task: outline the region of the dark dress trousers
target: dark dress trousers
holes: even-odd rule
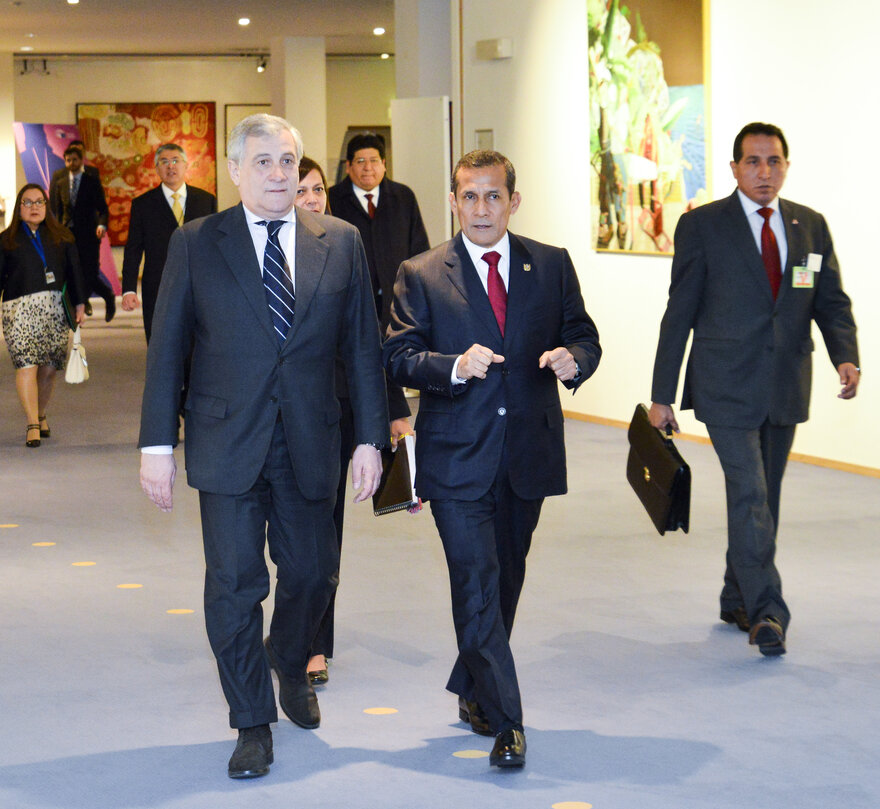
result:
[[[339,474],[339,410],[333,375],[336,355],[343,356],[353,370],[349,377],[356,443],[387,444],[388,419],[378,331],[364,253],[356,230],[342,221],[295,209],[296,245],[294,268],[296,298],[294,323],[282,347],[272,327],[258,260],[241,205],[182,226],[172,235],[154,316],[154,330],[149,346],[139,445],[176,444],[178,400],[186,354],[192,344],[190,384],[186,404],[186,469],[189,485],[199,488],[207,569],[205,593],[206,622],[234,728],[274,722],[277,717],[270,672],[262,646],[262,600],[269,594],[269,579],[262,553],[266,539],[277,570],[276,599],[270,634],[279,663],[290,677],[304,677],[308,649],[335,585],[338,556],[332,515]]]
[[[396,281],[389,329],[383,349],[385,368],[397,383],[422,391],[416,425],[416,491],[430,503],[448,562],[459,656],[446,688],[482,706],[495,732],[522,725],[522,709],[509,639],[525,572],[525,559],[544,497],[567,492],[563,417],[556,378],[551,369],[537,367],[541,353],[565,345],[579,364],[580,377],[564,385],[573,390],[594,373],[601,355],[596,328],[584,308],[577,277],[567,251],[510,234],[511,254],[505,336],[501,335],[487,295],[460,236],[402,264]],[[505,357],[505,363],[491,366],[486,379],[452,385],[453,363],[476,342]]]
[[[762,258],[736,191],[732,196],[700,207],[682,216],[676,229],[669,300],[661,325],[653,376],[652,401],[663,404],[674,403],[686,342],[694,331],[682,397],[682,409],[694,409],[696,418],[705,423],[725,474],[728,511],[727,569],[720,602],[723,611],[745,606],[752,624],[764,617],[775,616],[786,626],[790,617],[782,593],[775,557],[781,483],[796,424],[807,421],[811,386],[813,342],[810,323],[817,322],[833,366],[849,361],[858,365],[856,330],[849,299],[843,290],[838,263],[824,217],[809,208],[780,198],[779,208],[787,240],[787,260],[778,297],[774,302]],[[823,257],[812,288],[792,288],[792,268],[804,265],[810,252]]]
[[[100,180],[96,173],[83,171],[75,203],[71,206],[70,195],[70,173],[66,168],[53,174],[49,197],[50,208],[60,222],[70,228],[75,238],[81,266],[87,289],[87,294],[97,293],[106,300],[113,297],[112,289],[100,275],[100,241],[95,234],[99,224],[106,228],[108,220],[108,208]]]
[[[375,217],[371,220],[353,191],[351,180],[346,178],[343,182],[331,188],[328,193],[331,213],[358,228],[365,246],[372,281],[376,294],[376,306],[382,334],[387,326],[394,281],[398,267],[403,260],[428,249],[428,239],[414,194],[407,186],[385,179],[380,185],[379,203]],[[352,414],[345,365],[340,360],[336,370],[337,393],[342,411],[341,426],[343,438],[341,450],[341,470],[334,519],[340,553],[342,545],[346,486],[351,444],[347,442],[352,430]],[[332,658],[334,650],[335,592],[323,618],[311,652]],[[403,390],[389,379],[386,383],[390,420],[409,417],[411,412]]]
[[[141,282],[141,292],[144,326],[147,342],[150,340],[152,319],[170,239],[178,224],[160,185],[133,199],[131,205],[128,239],[125,247],[122,272],[122,292],[136,292],[141,260],[144,260]],[[199,188],[186,185],[186,202],[183,219],[185,223],[217,212],[217,201],[215,196]]]

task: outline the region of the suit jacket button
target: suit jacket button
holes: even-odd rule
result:
[[[499,407],[497,410],[497,414],[500,416],[505,416],[507,411],[505,407]]]

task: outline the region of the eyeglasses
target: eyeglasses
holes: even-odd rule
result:
[[[34,207],[41,208],[46,206],[46,199],[32,200],[27,199],[21,201],[21,205],[26,208],[30,208]]]
[[[157,161],[157,165],[162,167],[173,166],[180,164],[186,163],[186,159],[182,158],[162,158]]]
[[[352,162],[357,166],[363,166],[369,164],[374,166],[382,163],[382,159],[380,157],[362,158],[355,158]]]

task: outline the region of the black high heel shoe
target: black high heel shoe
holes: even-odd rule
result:
[[[48,425],[44,428],[40,425],[40,434],[41,438],[47,438],[51,436],[51,430]],[[38,417],[42,426],[42,422],[47,422],[46,415],[42,415]]]
[[[30,432],[35,431],[39,434],[40,430],[39,422],[35,424],[28,424],[26,433],[26,446],[30,448],[40,447],[41,441],[39,437],[32,439],[28,439],[27,436]]]

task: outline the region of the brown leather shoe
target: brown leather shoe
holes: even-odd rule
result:
[[[721,620],[729,624],[735,624],[742,632],[749,632],[751,627],[746,611],[744,607],[737,607],[732,610],[721,610],[720,615]]]
[[[459,708],[459,717],[462,722],[469,723],[473,732],[485,736],[490,736],[494,735],[490,727],[488,720],[479,704],[475,702],[467,700],[463,697],[459,696],[458,700]]]
[[[316,694],[304,669],[300,677],[294,678],[288,677],[281,669],[270,640],[266,638],[264,643],[270,666],[276,673],[279,683],[279,702],[282,709],[289,719],[299,726],[305,729],[314,729],[319,727],[321,716]]]
[[[769,656],[778,656],[786,653],[785,642],[785,633],[779,620],[773,616],[766,616],[758,621],[751,629],[749,636],[749,645],[757,645],[762,655]]]
[[[501,767],[522,767],[525,763],[526,743],[523,730],[509,729],[497,734],[493,749],[490,754],[490,765]]]

